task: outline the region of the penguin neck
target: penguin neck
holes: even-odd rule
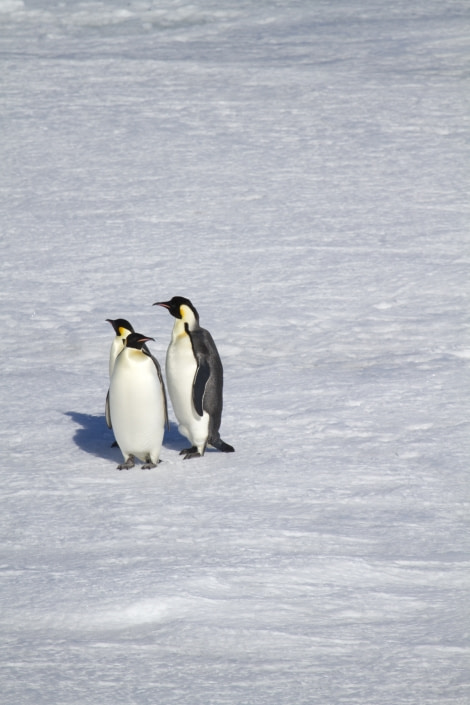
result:
[[[147,361],[147,357],[141,350],[133,348],[129,348],[125,347],[120,356],[122,356],[123,360],[123,364],[132,365],[144,363]]]
[[[173,339],[177,338],[190,332],[194,330],[199,327],[196,318],[192,316],[185,316],[182,318],[176,318],[173,329]]]

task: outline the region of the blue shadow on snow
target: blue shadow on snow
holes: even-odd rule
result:
[[[98,415],[87,414],[73,411],[69,411],[64,414],[70,417],[79,428],[76,429],[73,440],[78,447],[84,451],[96,456],[118,462],[121,458],[120,448],[111,446],[115,439],[112,431],[107,426],[104,414]],[[187,441],[180,434],[176,423],[170,421],[170,429],[165,429],[163,444],[164,448],[169,448],[173,450],[178,451],[187,445]]]

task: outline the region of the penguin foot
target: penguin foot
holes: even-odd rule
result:
[[[111,445],[111,447],[118,447],[118,445],[117,441],[114,441]]]
[[[142,470],[151,469],[155,468],[161,461],[157,459],[157,463],[154,463],[148,455],[145,459],[146,462],[141,467]]]
[[[184,449],[180,451],[180,455],[184,455],[184,459],[190,459],[196,457],[201,457],[201,455],[196,446],[192,446],[191,448]]]
[[[125,463],[118,465],[117,468],[119,470],[125,470],[133,468],[135,464],[134,461],[134,456],[130,455],[127,459]]]
[[[228,453],[229,452],[235,452],[235,449],[230,445],[226,443],[221,439],[220,438],[214,441],[210,441],[210,445],[222,452]]]

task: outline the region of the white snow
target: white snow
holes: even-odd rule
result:
[[[469,177],[468,42],[470,9],[466,0],[240,0],[0,0],[1,238],[2,505],[0,571],[0,691],[4,705],[465,705],[470,700],[469,529]],[[172,317],[152,304],[175,295],[189,296],[216,340],[225,368],[225,406],[220,435],[237,450],[231,455],[208,451],[203,459],[184,461],[177,452],[186,445],[173,419],[157,470],[117,472],[121,456],[103,419],[112,331],[105,318],[127,317],[138,331],[157,339],[150,347],[163,365],[172,327]]]

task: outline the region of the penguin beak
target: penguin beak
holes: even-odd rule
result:
[[[115,323],[113,319],[104,319],[111,324],[117,336],[118,334],[119,336],[119,330],[116,329],[116,327]]]
[[[156,305],[161,306],[169,310],[170,309],[170,305],[169,302],[156,302],[152,305]]]
[[[155,341],[155,339],[151,337],[147,337],[143,336],[145,337],[140,338],[138,342],[143,343],[144,343],[151,340],[151,341]]]

